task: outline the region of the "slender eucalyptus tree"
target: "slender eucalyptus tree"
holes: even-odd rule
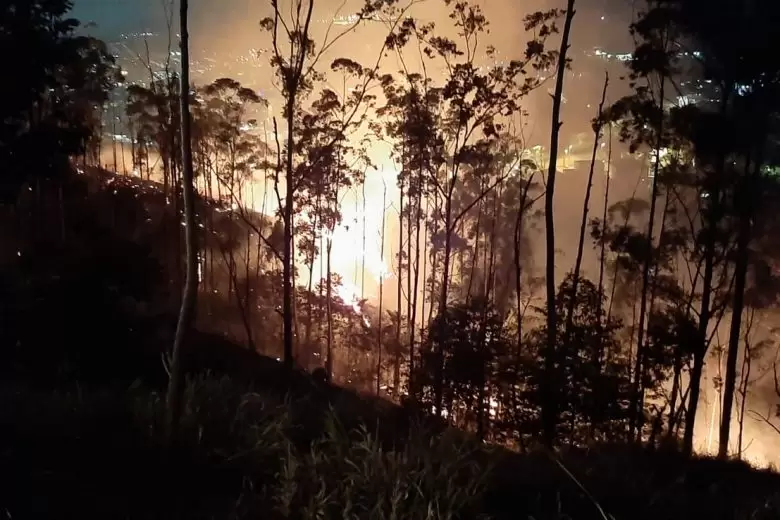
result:
[[[175,440],[182,407],[185,381],[185,377],[182,357],[184,348],[193,324],[197,300],[198,283],[195,208],[195,192],[193,182],[193,172],[189,99],[189,44],[188,21],[188,0],[180,0],[180,26],[181,72],[180,77],[181,149],[183,192],[185,223],[186,269],[185,284],[173,347],[170,365],[170,378],[167,395],[167,434],[169,441]]]
[[[557,320],[556,307],[554,197],[557,168],[560,129],[562,125],[560,117],[563,95],[565,72],[568,66],[567,55],[572,24],[575,13],[575,0],[568,0],[565,14],[565,18],[557,60],[555,91],[553,96],[552,117],[548,171],[545,192],[545,217],[546,265],[545,270],[546,284],[547,354],[544,358],[544,368],[545,374],[543,384],[542,434],[545,445],[552,447],[555,442],[557,417],[555,365],[555,358],[553,354],[555,350]]]

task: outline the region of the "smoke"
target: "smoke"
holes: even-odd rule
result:
[[[627,30],[632,14],[632,3],[627,0],[578,0],[572,43],[572,70],[567,73],[563,114],[561,172],[555,195],[555,221],[558,249],[556,275],[559,281],[573,266],[578,234],[593,136],[590,125],[600,98],[604,70],[612,68],[608,101],[614,101],[627,92],[626,82],[619,79],[625,69],[619,64],[602,63],[587,55],[597,47],[615,53],[628,53],[633,48]],[[333,271],[340,274],[344,284],[338,294],[348,302],[364,296],[376,303],[380,279],[386,280],[384,308],[396,309],[394,281],[389,277],[397,250],[397,219],[398,193],[394,178],[394,167],[386,146],[372,149],[372,158],[381,170],[367,173],[365,213],[361,190],[344,195],[344,221],[334,232]],[[269,115],[278,114],[279,95],[265,53],[270,40],[259,28],[259,20],[271,13],[269,3],[255,0],[192,0],[192,47],[194,77],[200,84],[229,76],[258,91],[271,102]],[[76,0],[76,17],[97,22],[96,35],[118,42],[120,34],[155,32],[159,36],[149,38],[153,52],[160,60],[168,53],[164,4],[168,0]],[[483,45],[495,45],[499,61],[522,57],[528,37],[522,29],[522,15],[541,9],[560,8],[564,2],[543,1],[523,2],[519,12],[517,0],[484,0],[480,3],[491,25]],[[333,46],[320,65],[320,70],[327,70],[332,59],[344,56],[369,66],[375,62],[387,28],[372,22]],[[519,121],[528,147],[549,142],[551,102],[547,84],[523,101],[528,114]],[[646,172],[620,166],[619,158],[628,151],[615,139],[610,184],[610,203],[633,197],[647,198],[650,187]],[[718,373],[717,360],[711,360],[705,375],[703,405],[696,433],[697,444],[703,453],[716,449],[719,400],[712,381]],[[745,424],[745,458],[760,464],[780,461],[780,436],[759,420],[748,418]],[[358,10],[361,0],[316,0],[313,37],[321,42],[336,13],[346,16]],[[454,36],[442,1],[428,0],[418,4],[408,13],[423,21],[434,22],[443,35]],[[758,382],[746,408],[765,414],[771,403],[778,401],[767,378]],[[606,167],[598,164],[590,207],[591,218],[603,214]],[[530,232],[532,263],[540,267],[545,261],[541,232]],[[129,60],[144,51],[144,39],[123,38],[120,53]],[[592,278],[597,275],[597,252],[586,241],[583,274]],[[384,58],[382,72],[396,73],[403,63],[391,53]],[[255,202],[263,199],[261,183],[252,187]],[[324,275],[316,259],[314,275],[316,281]],[[386,228],[381,230],[382,212],[388,211]],[[384,258],[379,254],[382,234],[385,239]],[[414,56],[407,52],[408,64],[415,68]],[[719,326],[724,332],[729,323],[728,315]],[[381,203],[387,185],[387,209]],[[601,150],[598,155],[603,161],[607,150]]]

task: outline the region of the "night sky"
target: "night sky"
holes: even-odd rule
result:
[[[102,38],[111,39],[122,33],[142,31],[161,31],[165,29],[163,5],[169,0],[74,0],[74,16],[81,20],[98,24],[94,32]],[[212,34],[223,40],[246,34],[247,29],[257,30],[257,24],[269,2],[261,0],[190,0],[192,32],[208,38]],[[627,34],[627,23],[631,16],[634,0],[577,0],[574,37],[589,45],[593,41],[599,40],[608,46],[621,44]],[[482,0],[475,2],[481,5],[493,27],[493,32],[508,34],[518,33],[521,15],[533,10],[564,6],[564,0]],[[442,4],[436,0],[428,0],[420,5],[418,11],[424,11],[427,17],[435,17]],[[320,14],[335,10],[340,0],[319,0],[315,4],[315,11]],[[283,5],[291,0],[282,0]]]
[[[83,22],[93,22],[97,24],[96,31],[99,36],[110,39],[123,32],[128,32],[146,29],[152,30],[164,28],[164,24],[161,15],[162,9],[160,0],[74,0],[74,16]]]

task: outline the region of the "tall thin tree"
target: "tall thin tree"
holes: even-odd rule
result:
[[[563,94],[564,76],[567,66],[567,55],[572,23],[575,13],[575,0],[568,0],[557,63],[557,75],[553,99],[552,116],[551,141],[545,199],[546,267],[545,271],[547,308],[547,354],[545,358],[542,418],[543,440],[546,446],[550,447],[554,444],[557,412],[554,377],[555,367],[554,351],[556,346],[556,320],[555,251],[554,208],[554,197],[560,129],[562,125],[560,118]]]
[[[383,335],[383,321],[384,277],[385,273],[383,268],[380,268],[379,278],[378,315],[377,352],[376,385],[376,395],[379,396],[381,391],[382,361]],[[387,206],[387,185],[383,178],[383,189],[382,220],[380,234],[380,259],[383,264],[384,261],[385,237]],[[394,394],[394,397],[398,398],[398,394]]]
[[[641,420],[643,405],[643,397],[642,380],[646,369],[644,365],[645,349],[645,326],[648,320],[648,316],[652,311],[652,298],[648,298],[652,291],[651,269],[654,265],[655,252],[653,248],[653,241],[659,185],[659,178],[663,145],[664,111],[663,105],[664,101],[666,78],[664,74],[659,74],[658,114],[655,144],[653,173],[644,257],[643,262],[639,317],[637,332],[637,345],[635,358],[634,379],[632,384],[631,407],[629,418],[630,422],[630,428],[639,438],[641,434]]]
[[[593,122],[594,139],[585,195],[583,203],[577,251],[576,256],[572,280],[571,296],[567,311],[565,331],[566,337],[568,338],[572,328],[574,309],[580,277],[584,248],[584,241],[585,237],[589,211],[589,206],[591,195],[597,155],[602,135],[602,129],[605,122],[604,115],[604,109],[609,81],[609,75],[605,72],[605,79],[600,103],[598,107],[597,115]]]
[[[185,285],[173,347],[170,369],[170,378],[166,400],[167,406],[166,429],[169,442],[174,440],[177,434],[179,420],[181,413],[184,390],[184,369],[182,359],[182,351],[192,327],[197,300],[198,279],[197,268],[197,250],[195,224],[195,196],[193,184],[193,173],[189,97],[189,51],[188,18],[188,0],[180,0],[180,29],[181,71],[180,78],[181,148],[183,172],[183,191],[185,223],[186,269]]]

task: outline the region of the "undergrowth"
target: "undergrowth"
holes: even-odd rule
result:
[[[563,456],[563,463],[540,454],[517,455],[485,445],[454,429],[439,431],[419,421],[398,422],[398,416],[378,410],[374,416],[364,415],[366,408],[343,396],[332,401],[315,392],[297,397],[241,385],[228,378],[205,375],[189,380],[178,442],[173,450],[162,444],[163,395],[137,383],[124,392],[92,390],[45,391],[14,383],[0,387],[0,481],[0,518],[158,519],[323,519],[414,520],[503,518],[560,520],[690,518],[764,520],[780,518],[780,478],[774,474],[758,472],[742,464],[700,460],[689,464],[671,456],[650,455],[612,448]]]
[[[453,431],[434,436],[421,425],[415,425],[392,449],[386,449],[376,433],[363,423],[353,430],[345,427],[340,411],[305,398],[294,401],[252,391],[242,392],[227,378],[201,377],[189,384],[183,417],[181,442],[225,462],[242,465],[251,477],[251,493],[241,493],[237,508],[246,514],[271,512],[281,518],[315,519],[319,518],[397,520],[476,518],[489,470],[476,464],[472,454],[481,447]],[[141,422],[158,425],[163,401],[156,395],[153,400],[141,399],[141,403],[152,403]],[[151,438],[159,437],[156,429]]]

